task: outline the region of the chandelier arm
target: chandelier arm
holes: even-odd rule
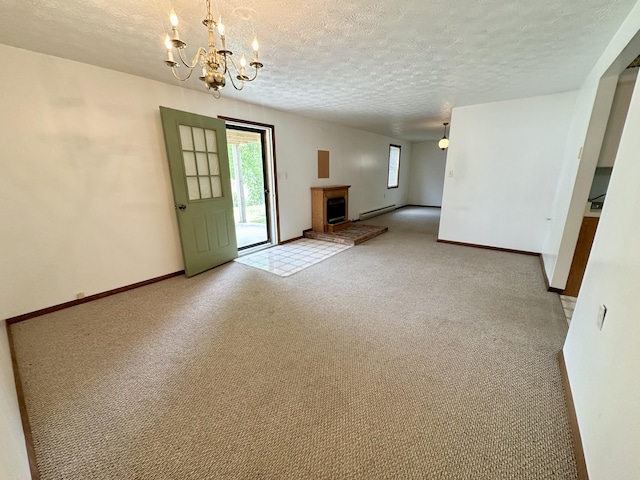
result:
[[[234,81],[233,76],[230,71],[229,73],[228,71],[228,77],[230,80],[232,85],[236,90],[241,91],[244,87],[244,81],[241,81],[240,87],[238,87]]]
[[[259,68],[254,67],[254,73],[252,77],[244,81],[247,82],[251,82],[255,80],[257,78],[258,74]]]
[[[182,52],[183,49],[178,49],[178,51],[179,57],[184,66],[191,70],[193,70],[198,64],[199,59],[202,55],[206,55],[206,50],[204,47],[200,47],[196,53],[191,64],[184,59]]]
[[[254,73],[252,77],[242,81],[244,86],[244,83],[254,81],[257,77],[259,68],[254,66]],[[241,70],[238,67],[232,57],[228,57],[235,71],[235,75],[239,75]],[[228,73],[230,78],[234,77],[233,76],[231,71],[227,68],[227,64],[225,60],[225,73]],[[226,61],[227,57],[225,54],[225,59]],[[233,84],[233,79],[232,82]]]
[[[174,66],[170,68],[172,72],[174,77],[180,81],[185,81],[189,79],[194,69],[193,68],[189,69],[188,68],[188,73],[186,77],[183,77],[185,78],[179,76],[176,71],[176,66]]]
[[[235,71],[234,74],[239,74],[240,71],[237,66],[232,56],[230,56],[224,55],[225,59],[225,73],[227,73],[231,76],[232,76],[232,72],[231,71],[228,67],[229,60],[232,66]]]
[[[244,87],[244,81],[241,81],[239,88],[234,81],[234,75],[239,75],[239,70],[235,62],[231,56],[224,55],[225,61],[225,65],[224,74],[227,74],[230,81],[232,85],[236,90],[241,91]],[[235,71],[234,73],[228,68],[228,64],[229,60]]]

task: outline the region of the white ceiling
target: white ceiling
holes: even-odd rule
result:
[[[566,91],[577,89],[637,0],[371,0],[212,0],[213,11],[221,13],[227,30],[228,45],[236,54],[249,53],[254,31],[261,42],[261,60],[265,65],[257,81],[237,93],[228,85],[222,95],[409,140],[438,139],[442,134],[442,122],[449,120],[452,107]],[[206,28],[200,23],[206,13],[204,0],[0,0],[2,14],[1,43],[28,49],[125,72],[177,85],[165,63],[164,35],[170,31],[168,15],[173,5],[180,19],[181,38],[187,41],[190,55],[206,43]],[[194,77],[186,87],[202,89],[204,84]],[[34,74],[48,75],[34,64]],[[5,75],[11,66],[3,65]]]

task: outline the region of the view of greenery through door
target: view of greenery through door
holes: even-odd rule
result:
[[[235,128],[227,126],[228,155],[229,159],[237,240],[239,249],[261,244],[269,241],[268,214],[265,198],[266,193],[262,136],[261,132]]]

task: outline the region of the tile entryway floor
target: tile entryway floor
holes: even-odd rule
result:
[[[346,245],[311,239],[304,238],[290,243],[262,250],[261,251],[236,258],[234,261],[240,263],[267,271],[283,277],[289,276],[345,250],[351,248],[351,245]]]

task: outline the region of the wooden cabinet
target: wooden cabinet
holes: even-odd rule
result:
[[[351,223],[348,219],[348,193],[349,185],[341,185],[339,186],[317,187],[311,187],[312,199],[312,230],[315,232],[332,232],[341,230],[348,227]],[[327,216],[327,200],[331,198],[339,198],[344,197],[345,201],[344,205],[345,209],[344,214],[344,220],[337,223],[329,223]]]

